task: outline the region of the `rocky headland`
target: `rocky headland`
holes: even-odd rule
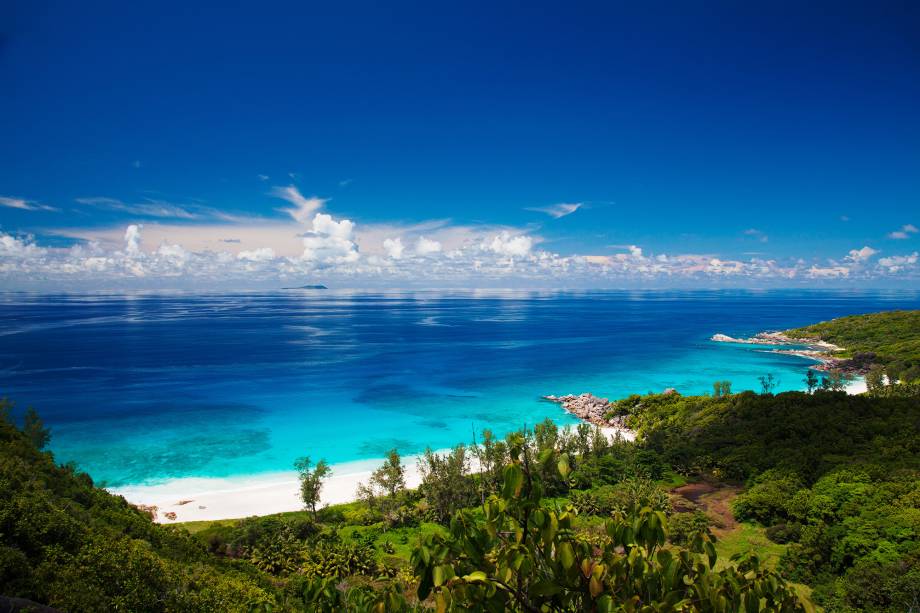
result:
[[[722,334],[713,334],[710,341],[732,343],[771,346],[795,346],[795,348],[775,348],[769,351],[773,353],[798,356],[814,360],[816,363],[812,368],[819,371],[840,371],[847,375],[865,375],[875,355],[857,354],[851,358],[845,358],[833,355],[845,351],[844,348],[819,339],[790,337],[783,332],[762,332],[748,338],[737,338]]]

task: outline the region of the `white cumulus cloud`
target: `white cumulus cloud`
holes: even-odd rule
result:
[[[879,259],[878,264],[891,273],[895,273],[905,269],[906,268],[915,266],[918,261],[918,252],[913,252],[912,254],[900,256],[892,256]]]
[[[301,259],[305,261],[326,264],[339,264],[356,262],[360,258],[356,243],[353,239],[354,223],[349,220],[336,221],[328,214],[317,213],[314,217],[312,223],[313,230],[304,235],[303,240],[304,249]]]
[[[130,255],[136,255],[140,252],[141,234],[141,230],[142,226],[135,224],[130,224],[125,231],[124,238],[126,245],[126,252]]]
[[[44,255],[46,250],[34,244],[32,237],[20,238],[7,234],[0,233],[0,257],[17,258],[31,258]]]
[[[850,250],[845,259],[855,263],[859,263],[867,261],[873,256],[878,253],[878,251],[868,246],[864,246],[863,248]]]
[[[502,231],[501,233],[493,237],[491,241],[486,243],[485,248],[494,253],[501,255],[515,257],[523,257],[530,253],[533,246],[533,240],[530,236],[522,235],[512,236],[508,231]]]
[[[415,252],[419,255],[425,256],[441,252],[442,246],[440,242],[426,238],[425,236],[420,236],[415,247]]]
[[[388,238],[383,241],[383,247],[386,253],[389,258],[397,260],[401,258],[404,250],[404,246],[400,238],[392,239]]]

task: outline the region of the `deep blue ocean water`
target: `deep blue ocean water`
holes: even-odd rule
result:
[[[802,325],[844,315],[898,308],[920,308],[919,292],[663,291],[576,292],[421,291],[395,292],[286,291],[273,293],[204,294],[166,293],[63,295],[0,293],[0,394],[37,409],[53,430],[52,449],[60,461],[74,461],[96,479],[112,486],[155,482],[174,477],[243,475],[290,469],[295,458],[305,454],[334,463],[380,457],[392,446],[407,454],[471,441],[472,432],[488,427],[500,434],[550,417],[562,424],[574,421],[557,406],[540,400],[541,395],[583,392],[616,397],[674,387],[683,393],[709,392],[713,380],[730,379],[735,390],[759,388],[757,377],[772,372],[782,389],[800,389],[808,360],[764,352],[762,348],[714,343],[707,340],[716,331],[735,336]]]

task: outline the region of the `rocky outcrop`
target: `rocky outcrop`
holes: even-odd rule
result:
[[[151,521],[156,521],[158,513],[158,507],[154,505],[149,505],[137,504],[132,506],[141,512],[150,517]]]
[[[724,342],[745,344],[768,345],[795,345],[804,346],[816,351],[825,352],[834,352],[843,351],[843,348],[837,346],[818,339],[798,338],[789,337],[784,332],[761,332],[749,338],[737,338],[719,333],[713,335],[710,340],[716,342]]]
[[[589,423],[604,427],[613,427],[625,429],[625,417],[616,417],[606,418],[612,407],[608,398],[600,398],[588,393],[583,393],[578,395],[572,395],[556,396],[552,395],[544,396],[545,400],[559,404],[568,412]]]

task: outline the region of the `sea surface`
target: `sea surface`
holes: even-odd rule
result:
[[[499,434],[550,418],[563,425],[575,421],[555,405],[541,400],[542,395],[588,392],[613,398],[674,387],[684,394],[709,392],[714,380],[730,379],[734,390],[759,389],[758,377],[770,373],[778,380],[778,390],[801,389],[809,360],[770,353],[759,347],[709,342],[715,332],[738,336],[798,326],[850,314],[920,306],[919,292],[665,291],[557,292],[503,291],[421,291],[363,292],[299,290],[268,293],[198,294],[181,293],[61,294],[0,293],[0,394],[17,401],[17,414],[34,405],[54,432],[51,447],[59,461],[71,461],[109,487],[154,483],[181,477],[226,477],[288,470],[302,454],[336,463],[380,457],[393,446],[406,455],[468,441],[485,427]]]

